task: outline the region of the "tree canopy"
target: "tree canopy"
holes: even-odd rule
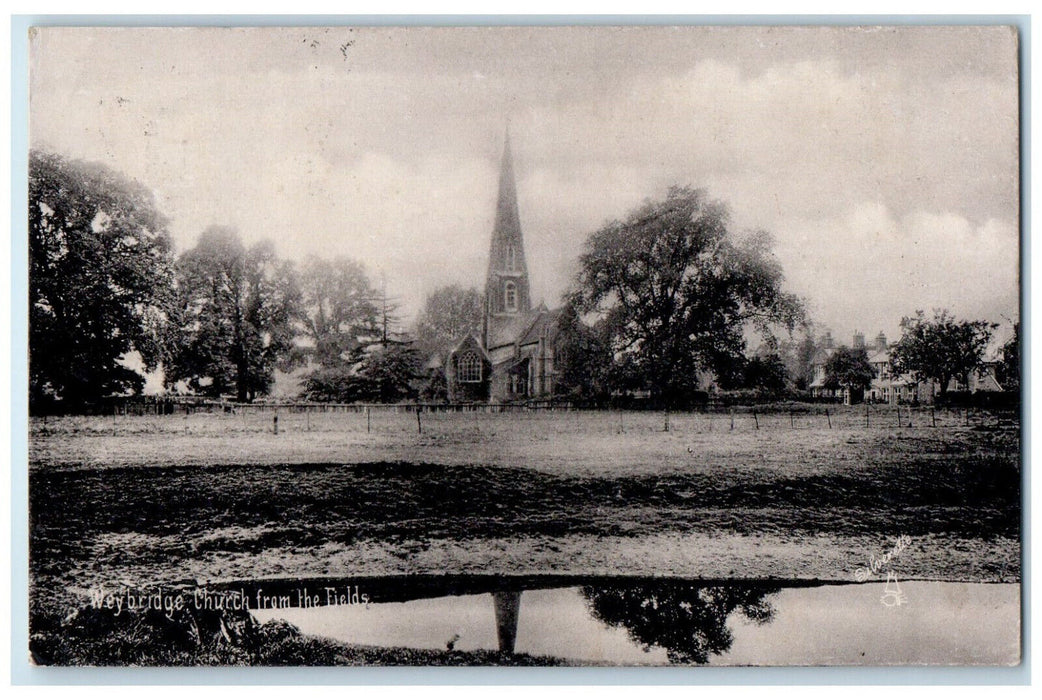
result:
[[[902,335],[891,355],[891,366],[895,374],[911,374],[917,382],[936,380],[939,385],[939,393],[943,396],[947,391],[950,380],[954,378],[968,384],[970,374],[983,367],[986,351],[996,324],[985,321],[958,321],[946,310],[935,310],[933,320],[927,319],[921,310],[913,317],[904,317],[901,323]]]
[[[380,333],[379,324],[378,293],[374,290],[362,264],[343,257],[329,261],[312,257],[305,262],[301,276],[304,316],[307,334],[313,341],[315,358],[319,363],[331,365],[354,356],[363,342],[374,338]]]
[[[791,382],[792,387],[799,391],[806,391],[814,379],[814,360],[820,349],[819,343],[815,335],[814,325],[806,319],[801,325],[798,334],[783,341],[780,345],[780,354],[785,365],[787,379]]]
[[[432,353],[441,350],[468,334],[478,334],[481,330],[484,308],[483,296],[474,288],[464,288],[458,285],[448,285],[437,289],[428,296],[416,322],[415,333],[418,348],[424,353]]]
[[[554,351],[555,381],[555,393],[564,398],[580,401],[603,402],[610,392],[612,360],[609,341],[603,324],[588,326],[579,317],[574,304],[568,301],[561,309],[558,324],[558,336]]]
[[[743,388],[755,391],[766,396],[778,396],[784,392],[787,386],[788,375],[786,366],[781,356],[775,352],[750,357],[742,369]]]
[[[29,305],[30,399],[34,402],[47,398],[59,398],[71,406],[79,406],[109,395],[141,390],[145,379],[121,362],[130,352],[138,351],[147,370],[155,368],[161,358],[160,338],[165,321],[164,294],[171,284],[172,248],[165,217],[158,211],[151,191],[102,165],[73,160],[35,149],[29,155]]]
[[[374,346],[361,353],[359,361],[353,365],[343,362],[317,368],[307,375],[301,396],[306,400],[342,403],[369,402],[393,403],[417,397],[415,385],[420,377],[420,361],[417,353],[410,345],[393,342]]]
[[[214,396],[234,393],[238,401],[249,401],[271,389],[276,365],[291,348],[301,315],[299,286],[292,265],[277,258],[272,243],[265,241],[246,249],[235,228],[212,226],[203,232],[196,246],[179,258],[174,317],[177,321],[171,342],[172,350],[166,370],[166,381],[169,386],[184,380],[192,390]]]
[[[876,375],[868,359],[867,350],[863,347],[850,348],[846,347],[839,347],[827,360],[825,366],[825,386],[831,389],[846,388],[851,394],[867,389]]]
[[[778,327],[792,329],[805,313],[800,299],[782,290],[782,269],[771,252],[771,235],[761,231],[740,237],[731,231],[727,208],[720,202],[710,200],[704,190],[672,187],[663,201],[645,203],[623,220],[608,223],[588,238],[580,263],[575,296],[580,313],[602,313],[611,343],[611,352],[625,381],[646,387],[661,401],[673,404],[696,389],[700,370],[728,371],[744,359],[746,329],[751,327],[771,338]]]

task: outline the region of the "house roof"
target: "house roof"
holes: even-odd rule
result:
[[[890,358],[889,350],[885,349],[878,349],[870,355],[868,360],[870,364],[876,364],[889,362]]]
[[[817,350],[812,360],[812,364],[823,364],[839,349],[834,347],[832,348],[826,348]]]

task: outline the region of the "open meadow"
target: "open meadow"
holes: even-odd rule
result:
[[[1016,416],[944,413],[915,412],[896,426],[896,411],[872,407],[867,429],[863,409],[832,409],[827,423],[824,414],[735,414],[698,414],[670,414],[667,433],[664,414],[631,412],[424,413],[421,433],[414,413],[279,413],[279,434],[273,432],[273,412],[73,418],[34,420],[30,444],[33,571],[78,588],[104,580],[219,579],[270,576],[465,571],[622,573],[844,580],[903,534],[916,541],[902,565],[907,576],[961,580],[1015,580],[1019,575],[1019,431]]]

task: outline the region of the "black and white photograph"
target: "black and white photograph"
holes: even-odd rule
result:
[[[30,26],[28,40],[28,465],[28,657],[33,667],[1015,667],[1022,663],[1021,38],[1017,25],[933,24],[437,26]]]

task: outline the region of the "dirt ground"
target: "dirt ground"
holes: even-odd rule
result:
[[[268,426],[273,414],[49,419],[33,421],[30,442],[31,570],[39,601],[84,594],[91,586],[277,577],[370,575],[443,572],[621,574],[714,578],[848,581],[903,536],[912,539],[893,566],[905,578],[975,581],[1019,581],[1020,572],[1019,424],[1010,416],[942,414],[905,414],[899,428],[894,413],[873,412],[874,428],[857,409],[826,416],[819,414],[736,415],[733,430],[730,415],[673,414],[667,433],[661,413],[424,414],[421,434],[414,415],[378,414],[364,414],[280,415],[280,434]]]

